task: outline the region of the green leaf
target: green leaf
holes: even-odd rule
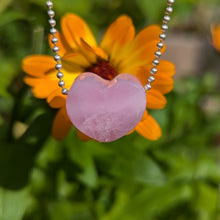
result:
[[[85,15],[88,14],[90,6],[90,0],[76,0],[72,1],[66,0],[58,1],[60,0],[55,0],[53,1],[54,5],[55,11],[61,13],[74,12],[81,15]],[[36,4],[36,3],[40,5],[45,6],[45,1],[43,0],[31,0],[32,2]]]
[[[164,3],[160,0],[149,1],[137,0],[137,3],[145,16],[150,23],[159,21],[161,16],[161,12],[163,11],[164,7]]]
[[[49,167],[50,167],[51,163],[55,163],[59,161],[62,157],[62,152],[63,148],[59,145],[59,142],[54,139],[51,136],[45,143],[42,149],[38,155],[37,154],[36,162],[39,167],[46,169]]]
[[[198,212],[199,214],[199,219],[203,220],[210,219],[218,219],[213,216],[216,212],[217,214],[218,206],[218,188],[215,188],[205,183],[199,183],[196,190],[195,190],[197,193],[195,199],[192,204]]]
[[[66,142],[69,153],[68,154],[70,159],[79,166],[82,170],[82,171],[78,176],[79,180],[81,181],[89,187],[96,187],[97,185],[98,177],[96,169],[94,162],[93,154],[89,148],[90,144],[92,141],[86,144],[86,143],[80,141],[77,136],[75,131],[73,135],[72,131],[65,142]]]
[[[20,140],[11,143],[5,142],[1,142],[0,149],[0,185],[12,189],[18,189],[25,186],[27,183],[31,169],[34,163],[34,158],[41,148],[50,131],[50,115],[44,114],[37,117],[25,133]],[[48,121],[48,123],[44,122]]]
[[[156,162],[155,162],[149,157],[148,156],[134,150],[130,147],[131,148],[127,148],[127,152],[124,152],[118,156],[116,158],[116,155],[113,162],[112,160],[112,166],[110,169],[110,173],[119,178],[128,181],[132,181],[138,183],[153,185],[163,185],[165,181],[165,177],[162,171]]]
[[[24,19],[25,17],[25,15],[20,12],[16,11],[6,11],[8,12],[3,12],[5,13],[1,14],[0,26],[0,27],[14,21],[18,19]],[[0,13],[1,13],[1,9],[0,8]]]
[[[0,64],[2,69],[0,73],[1,80],[0,81],[0,96],[6,97],[7,98],[11,98],[11,96],[8,92],[7,89],[11,82],[14,75],[16,74],[13,61],[11,60],[7,60],[4,56],[0,54]]]
[[[57,202],[53,203],[49,210],[50,214],[50,219],[53,220],[75,220],[91,220],[93,219],[88,206],[87,207],[85,203],[73,203],[65,201],[61,202]]]
[[[199,179],[203,179],[211,181],[218,183],[216,184],[220,183],[220,175],[219,166],[216,159],[215,161],[207,152],[203,152],[205,153],[199,157],[196,164],[196,170],[195,177]]]
[[[134,194],[130,194],[124,189],[118,190],[117,194],[117,198],[112,208],[109,213],[104,216],[101,220],[119,220],[124,219],[128,220],[141,219],[146,219],[148,220],[157,219],[157,215],[162,213],[164,211],[168,210],[173,207],[182,202],[190,200],[192,196],[192,192],[191,188],[187,185],[175,185],[171,184],[163,187],[149,187],[142,190],[135,189]]]
[[[20,142],[27,144],[40,146],[44,143],[48,136],[51,132],[51,128],[52,120],[53,115],[48,112],[46,112],[42,114],[37,116],[32,122],[27,130],[21,138]]]
[[[19,189],[27,184],[28,177],[30,170],[33,165],[33,157],[35,150],[37,149],[30,146],[18,144],[1,143],[0,150],[0,185],[11,189]]]
[[[31,201],[27,190],[25,189],[18,191],[11,191],[0,188],[0,219],[3,220],[21,220],[27,207]]]
[[[1,0],[0,5],[0,14],[11,4],[13,0]]]

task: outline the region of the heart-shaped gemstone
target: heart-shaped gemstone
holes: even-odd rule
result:
[[[88,136],[101,142],[108,142],[113,141],[125,135],[133,129],[141,119],[144,113],[146,106],[146,94],[144,88],[136,77],[132,75],[124,73],[119,75],[110,81],[102,78],[94,73],[86,72],[78,76],[69,91],[67,97],[66,104],[68,116],[75,127]]]

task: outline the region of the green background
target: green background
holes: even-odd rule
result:
[[[47,44],[48,20],[44,0],[0,0],[0,7],[0,220],[220,220],[219,192],[220,174],[220,109],[219,78],[220,70],[219,66],[220,56],[217,51],[209,45],[210,39],[210,24],[220,22],[220,4],[218,0],[203,1],[187,0],[176,0],[175,10],[170,26],[170,32],[181,34],[189,33],[201,36],[206,39],[212,54],[203,54],[209,62],[200,74],[191,72],[188,77],[176,77],[174,90],[167,97],[168,103],[165,109],[150,111],[162,127],[163,135],[158,141],[153,142],[145,139],[134,133],[112,143],[83,142],[77,139],[76,129],[72,129],[67,138],[59,143],[51,137],[51,126],[56,110],[49,108],[45,101],[34,98],[29,88],[23,82],[24,74],[21,69],[21,59],[30,54],[38,53],[46,54],[51,53]],[[99,40],[107,26],[120,14],[127,14],[131,16],[138,31],[150,23],[160,23],[164,12],[166,1],[162,0],[139,0],[135,1],[125,0],[54,0],[57,22],[67,12],[74,12],[80,15],[87,21]]]

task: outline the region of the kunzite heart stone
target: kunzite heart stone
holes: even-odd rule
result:
[[[66,104],[68,116],[75,127],[88,136],[101,142],[111,142],[125,135],[133,129],[141,119],[144,113],[146,106],[146,94],[144,88],[135,76],[128,74],[121,74],[110,81],[104,79],[93,73],[87,72],[78,76],[69,91],[67,97]]]

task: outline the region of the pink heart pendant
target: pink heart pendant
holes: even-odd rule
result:
[[[125,135],[133,129],[141,119],[145,111],[146,105],[146,94],[144,88],[135,76],[128,74],[121,74],[110,81],[102,78],[96,74],[88,72],[79,75],[76,79],[68,93],[67,99],[66,101],[67,113],[71,121],[75,127],[88,136],[101,142],[111,142]]]

